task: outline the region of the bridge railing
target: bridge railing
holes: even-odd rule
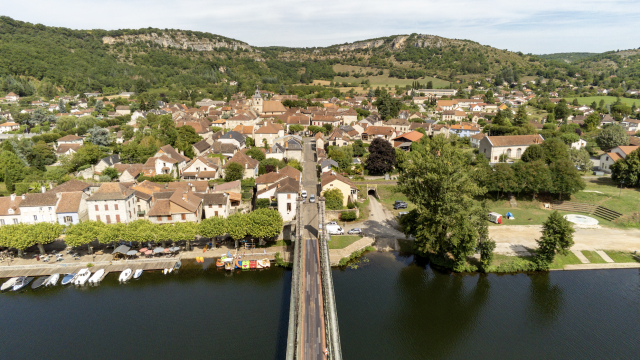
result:
[[[302,203],[302,199],[298,197],[298,201],[296,210],[297,214],[296,225],[296,234],[294,243],[293,260],[292,283],[290,303],[290,306],[286,360],[294,360],[296,357],[299,333],[298,328],[298,321],[301,310],[299,304],[301,293],[300,281],[302,272],[302,248],[301,244],[302,238],[302,222],[301,217]]]

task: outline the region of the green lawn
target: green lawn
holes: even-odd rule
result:
[[[342,249],[361,239],[361,237],[356,235],[333,236],[332,234],[329,244],[329,249]]]
[[[599,255],[594,251],[581,251],[584,256],[591,262],[589,263],[606,263],[606,261]]]
[[[550,269],[564,269],[564,266],[567,265],[578,264],[582,264],[582,262],[578,259],[576,255],[569,251],[568,255],[563,255],[557,254],[555,257],[554,262],[550,265]]]
[[[600,100],[604,100],[606,104],[616,103],[617,98],[613,96],[594,96],[590,97],[569,97],[565,98],[570,105],[573,101],[573,99],[577,99],[578,103],[581,105],[591,105],[595,101],[599,105]],[[640,106],[640,100],[621,97],[623,98],[620,98],[622,102],[630,106],[631,106],[635,103]]]
[[[635,258],[633,253],[628,252],[618,251],[609,250],[605,250],[605,253],[613,260],[617,263],[623,263],[636,262],[640,263],[640,259],[636,257]]]
[[[377,191],[379,198],[380,203],[389,210],[395,215],[398,215],[399,212],[407,212],[415,208],[415,205],[409,201],[405,195],[399,192],[394,192],[396,185],[377,185]],[[407,202],[408,207],[405,209],[394,210],[393,207],[396,200]]]
[[[278,240],[274,242],[268,242],[266,246],[266,247],[285,246],[291,246],[292,242],[289,240]]]

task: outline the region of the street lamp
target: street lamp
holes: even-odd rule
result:
[[[621,193],[622,187],[624,183],[624,182],[622,179],[620,183],[620,188],[619,197],[621,197]]]

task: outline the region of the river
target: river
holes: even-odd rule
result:
[[[345,359],[577,359],[637,359],[640,352],[640,270],[564,271],[527,275],[458,275],[435,271],[422,260],[396,253],[368,253],[356,269],[334,269],[333,273],[343,354]],[[184,262],[179,274],[145,273],[140,279],[119,285],[116,274],[110,274],[99,287],[75,288],[71,286],[0,294],[0,323],[3,359],[60,358],[129,359],[187,358],[240,359],[284,359],[286,343],[291,272],[280,268],[225,274],[207,261],[203,264]]]

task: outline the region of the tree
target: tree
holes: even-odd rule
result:
[[[576,168],[585,173],[589,171],[593,168],[593,163],[590,158],[590,154],[584,149],[575,149],[571,148],[569,151],[570,159]]]
[[[587,131],[592,131],[596,129],[600,124],[601,121],[600,118],[596,112],[592,112],[594,113],[589,114],[585,120],[584,121],[586,128]]]
[[[112,181],[114,179],[115,179],[119,177],[119,173],[118,172],[115,168],[109,167],[102,171],[102,174],[110,177]]]
[[[344,199],[343,194],[340,189],[334,189],[328,190],[323,193],[323,195],[325,198],[325,204],[328,209],[333,210],[339,210],[343,208]]]
[[[67,246],[74,247],[79,247],[86,244],[89,244],[97,239],[102,229],[102,225],[98,222],[92,221],[84,221],[73,225],[68,226],[65,231],[65,238],[64,240]]]
[[[12,177],[10,173],[8,168],[5,168],[4,176],[4,180],[6,189],[7,192],[11,194],[15,191],[15,187],[13,182]]]
[[[246,152],[246,154],[255,160],[260,161],[264,160],[266,157],[263,151],[258,148],[254,147],[252,148]]]
[[[607,127],[603,129],[597,137],[596,142],[601,149],[605,150],[609,150],[615,147],[620,146],[624,146],[629,145],[629,137],[626,132],[626,130],[621,126],[616,124]]]
[[[531,162],[545,159],[544,150],[542,146],[534,144],[535,145],[530,145],[524,152],[521,157],[521,160],[525,162]]]
[[[572,224],[561,215],[557,210],[551,213],[543,225],[542,237],[536,241],[538,244],[537,256],[543,266],[547,268],[554,260],[556,253],[566,255],[571,247],[574,243],[573,238],[574,229]]]
[[[569,158],[568,147],[561,139],[557,138],[552,138],[544,141],[542,147],[544,150],[546,164],[550,164],[556,162],[560,160],[565,160]]]
[[[579,141],[580,139],[579,135],[575,133],[564,133],[560,135],[560,139],[567,145],[570,145],[574,143]]]
[[[188,251],[191,250],[190,244],[195,238],[197,232],[197,228],[198,224],[194,222],[178,222],[174,224],[174,235],[173,240],[178,241],[186,241],[186,248]]]
[[[63,99],[60,99],[58,104],[58,108],[57,109],[59,113],[64,113],[65,111],[65,103]]]
[[[246,222],[245,214],[235,213],[227,217],[227,229],[228,233],[236,242],[235,247],[238,248],[238,241],[244,238],[248,233],[248,228]]]
[[[417,207],[413,221],[404,228],[405,233],[415,236],[415,249],[426,254],[435,254],[440,259],[452,259],[454,270],[459,271],[465,267],[466,258],[474,252],[479,243],[489,241],[486,217],[486,207],[474,198],[484,195],[486,190],[478,186],[473,179],[474,169],[470,166],[468,156],[460,149],[455,147],[444,138],[439,136],[430,139],[426,139],[421,147],[416,148],[409,155],[410,163],[400,176],[398,182],[398,189]]]
[[[303,170],[303,168],[299,161],[295,159],[292,159],[287,161],[287,166],[289,166],[297,170],[302,172]]]
[[[29,164],[33,167],[41,171],[46,171],[46,165],[50,165],[56,162],[57,160],[56,156],[52,147],[48,145],[43,141],[39,141],[38,143],[32,146],[26,157]]]
[[[262,198],[256,200],[256,208],[258,209],[269,208],[269,207],[271,203],[270,199]]]
[[[514,170],[518,185],[519,188],[531,193],[534,200],[539,192],[549,190],[552,186],[550,171],[548,167],[543,160],[537,160],[527,163],[519,162],[514,165]]]
[[[101,113],[104,108],[104,104],[101,100],[97,100],[95,105],[94,110],[99,114]]]
[[[358,139],[356,140],[355,140],[352,146],[353,150],[353,155],[357,157],[361,157],[365,155],[366,151],[366,150],[362,141],[363,140]]]
[[[492,174],[492,184],[494,189],[497,190],[497,200],[501,193],[507,192],[511,191],[516,188],[515,175],[513,170],[509,164],[504,163],[500,163],[495,165],[494,170]]]
[[[395,151],[389,142],[381,138],[375,138],[372,142],[369,148],[370,154],[366,161],[366,167],[370,174],[379,175],[392,171],[396,164]]]
[[[614,164],[611,165],[610,169],[612,173],[612,180],[616,183],[624,182],[625,186],[638,186],[640,178],[640,150],[635,150],[629,154],[626,158],[617,160]]]
[[[563,194],[573,194],[585,188],[585,184],[578,171],[570,160],[566,159],[560,159],[548,166],[551,173],[551,180],[553,184],[552,193],[559,194],[559,198],[562,199]]]
[[[548,113],[546,121],[548,123],[554,123],[556,118],[554,113],[553,112],[549,112],[551,113]]]
[[[265,239],[271,239],[277,237],[283,229],[283,220],[279,212],[274,209],[258,209],[246,215],[247,218],[248,234],[255,238],[259,239],[261,243]]]
[[[240,164],[235,162],[231,162],[226,165],[225,172],[225,181],[228,182],[233,181],[240,180],[243,178],[244,174],[244,167]]]
[[[492,90],[488,90],[485,95],[485,102],[488,104],[492,104],[495,102],[494,97],[493,91]]]
[[[21,160],[15,153],[7,151],[2,151],[0,154],[0,167],[8,170],[11,177],[12,182],[16,182],[24,179],[26,169],[25,165]],[[5,181],[5,174],[7,173],[6,171],[2,173],[2,181]]]
[[[63,226],[56,223],[41,222],[33,225],[28,225],[25,229],[25,238],[27,247],[29,247],[37,244],[40,252],[43,256],[45,253],[43,245],[48,244],[54,241],[59,238],[62,233]]]
[[[525,105],[521,105],[518,109],[514,118],[513,125],[516,126],[522,126],[526,124],[528,124],[528,116]]]
[[[208,238],[215,238],[227,234],[227,219],[220,217],[213,217],[202,220],[198,227],[198,233],[202,236]]]
[[[128,227],[128,224],[121,223],[111,224],[97,223],[98,227],[100,230],[97,239],[100,244],[106,245],[115,244],[123,238],[123,234]]]
[[[92,144],[103,146],[107,146],[111,144],[110,135],[108,130],[95,125],[86,131],[90,134],[89,140]]]
[[[384,120],[395,118],[397,117],[402,105],[402,103],[397,99],[392,98],[389,94],[385,92],[385,93],[380,95],[372,104],[376,106],[378,109],[379,116]]]
[[[566,120],[566,119],[571,113],[567,105],[566,100],[563,99],[555,106],[554,111],[556,120],[557,119],[561,119]]]

